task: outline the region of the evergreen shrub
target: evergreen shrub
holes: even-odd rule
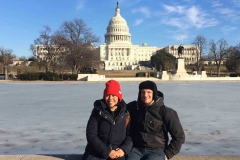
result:
[[[20,74],[18,78],[21,80],[38,80],[39,74],[35,72],[34,73],[26,72],[21,74]]]
[[[136,75],[136,77],[145,77],[145,72],[137,72]]]
[[[65,80],[69,80],[73,81],[77,80],[78,74],[60,74],[59,77],[60,79]]]
[[[232,73],[231,72],[230,77],[240,77],[240,73]]]
[[[43,80],[50,81],[58,81],[59,79],[59,75],[57,73],[49,72],[45,72],[47,73],[43,74]]]
[[[156,77],[157,73],[155,72],[137,72],[136,75],[136,77],[146,77],[146,74],[150,74],[150,77]]]

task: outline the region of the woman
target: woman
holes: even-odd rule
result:
[[[106,83],[106,87],[103,93],[103,99],[97,100],[94,103],[94,108],[89,119],[86,130],[86,134],[88,143],[85,149],[85,152],[83,156],[82,160],[111,159],[118,159],[125,160],[125,155],[129,153],[132,148],[132,141],[129,135],[128,136],[129,122],[130,118],[126,108],[126,104],[122,98],[122,94],[121,92],[120,85],[116,80],[111,80]]]

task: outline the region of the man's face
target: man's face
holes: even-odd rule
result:
[[[152,102],[153,98],[153,91],[149,89],[142,89],[141,92],[141,101],[142,99],[143,103],[148,104]]]

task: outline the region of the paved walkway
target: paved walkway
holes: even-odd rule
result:
[[[83,155],[0,155],[0,160],[81,160],[81,156]],[[174,157],[170,160],[240,160],[240,156],[208,156],[184,155],[178,155]]]

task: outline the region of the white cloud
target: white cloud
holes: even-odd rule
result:
[[[78,2],[76,8],[77,11],[83,9],[85,1],[86,0],[78,0]]]
[[[218,1],[211,1],[212,5],[212,7],[219,7],[223,5],[223,4]]]
[[[186,16],[190,23],[194,26],[198,28],[204,28],[214,26],[218,24],[218,21],[214,18],[208,18],[208,15],[206,14],[202,11],[194,6],[186,10]]]
[[[229,8],[217,8],[219,9],[215,9],[214,11],[222,15],[224,19],[225,18],[226,19],[234,22],[239,20],[240,18],[240,12],[236,10]]]
[[[181,13],[179,14],[183,13],[184,9],[182,6],[175,6],[163,5],[163,8],[169,13],[174,13],[172,12]]]
[[[167,5],[163,5],[163,7],[168,13],[175,12],[175,7]]]
[[[148,8],[144,7],[141,7],[137,9],[133,9],[132,12],[135,14],[139,13],[143,14],[146,18],[150,18],[151,17],[150,10],[149,12]],[[144,18],[140,18],[142,19],[137,19],[134,24],[135,26],[138,25],[139,25],[143,22]]]
[[[135,13],[142,13],[145,17],[149,18],[151,15],[150,14],[150,10],[149,12],[148,8],[144,7],[142,7],[138,9],[133,9],[132,12]]]
[[[143,19],[137,19],[134,24],[135,26],[141,24],[143,21]]]
[[[206,22],[203,26],[203,28],[212,27],[217,25],[218,23],[219,25],[219,21],[214,18],[210,19],[209,18],[207,22],[206,20]]]
[[[238,0],[229,0],[231,4],[232,3],[235,7],[240,7],[240,1]]]
[[[228,33],[233,31],[237,29],[237,27],[227,26],[223,26],[225,27],[221,27],[221,31],[225,34],[229,34]]]
[[[168,16],[164,21],[164,23],[173,26],[175,26],[182,29],[185,28],[185,29],[193,27],[202,28],[204,28],[214,26],[218,24],[218,21],[214,18],[212,18],[207,14],[206,13],[195,6],[189,7],[191,8],[184,6],[175,6],[163,5],[163,7],[168,14]],[[171,14],[174,13],[176,14]]]
[[[226,8],[222,8],[218,10],[221,14],[226,15],[234,15],[234,10],[232,9]]]
[[[182,23],[180,18],[171,18],[169,19],[164,21],[164,23],[169,25],[179,27],[177,28],[182,28],[184,26],[183,23]]]
[[[199,20],[200,22],[202,18],[201,17],[199,10],[195,7],[194,6],[190,8],[191,9],[186,10],[186,15],[191,22],[196,25],[198,22],[199,24]]]

